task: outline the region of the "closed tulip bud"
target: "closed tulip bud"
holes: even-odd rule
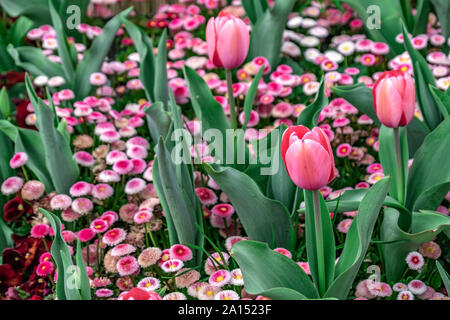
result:
[[[333,152],[327,135],[318,126],[310,130],[303,125],[289,127],[283,134],[281,145],[281,153],[287,172],[294,183],[299,187],[308,190],[317,190],[331,182],[334,178],[337,171],[335,167]]]
[[[229,13],[221,12],[217,18],[211,18],[207,24],[206,33],[206,39],[208,47],[208,56],[215,66],[231,70],[240,66],[245,60],[248,54],[250,37],[248,29],[245,23],[237,17]]]
[[[413,80],[408,73],[404,73],[398,70],[384,72],[376,82],[373,88],[374,109],[381,123],[387,127],[392,128],[396,128],[400,126],[406,126],[413,118],[415,111],[415,89]]]

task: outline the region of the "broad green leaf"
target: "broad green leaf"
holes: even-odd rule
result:
[[[265,10],[263,14],[258,17],[257,21],[252,28],[248,58],[250,60],[256,57],[261,56],[266,57],[273,70],[279,63],[283,34],[286,24],[288,16],[291,12],[292,9],[295,4],[296,0],[286,0],[284,1],[277,1],[273,8]]]
[[[391,50],[388,57],[393,57],[403,52],[403,48],[394,38],[402,31],[398,21],[404,19],[400,5],[397,0],[340,0],[343,2],[348,4],[355,10],[362,21],[364,21],[365,28],[370,38],[375,41],[389,44]],[[376,26],[378,22],[380,26]],[[379,13],[381,17],[378,16]]]
[[[313,103],[305,108],[300,114],[297,120],[297,125],[303,125],[311,129],[318,125],[318,119],[322,110],[328,103],[328,99],[325,93],[325,82],[324,78],[322,78],[319,89],[316,95]]]
[[[34,174],[45,186],[47,193],[55,190],[48,170],[46,164],[45,156],[42,150],[44,150],[44,145],[38,132],[34,130],[19,128],[13,125],[8,121],[4,120],[0,120],[0,130],[8,136],[14,143],[14,152],[24,152],[28,154],[28,159],[25,166],[31,170]]]
[[[159,171],[158,158],[154,159],[152,174],[155,189],[157,193],[160,200],[161,206],[164,212],[168,228],[168,233],[170,245],[172,245],[180,243],[178,238],[176,229],[173,220],[171,216],[168,202],[164,193],[164,187],[160,178]]]
[[[318,208],[320,212],[315,212],[314,201],[314,191],[304,190],[304,195],[306,211],[305,218],[305,230],[306,248],[309,266],[313,280],[317,287],[320,295],[323,296],[333,281],[335,272],[335,267],[336,251],[335,246],[334,231],[329,212],[320,192],[316,190],[318,197]],[[320,265],[322,258],[324,265],[322,270]]]
[[[443,198],[448,191],[450,182],[450,163],[448,160],[448,156],[450,148],[450,139],[447,138],[450,131],[450,119],[447,118],[434,130],[426,137],[423,144],[416,153],[413,163],[409,172],[406,203],[406,207],[412,210],[427,209],[435,210],[442,201]]]
[[[429,0],[418,0],[417,3],[416,7],[417,11],[414,17],[414,28],[408,27],[409,31],[410,29],[414,35],[422,34],[426,33],[427,29],[428,20],[430,9],[430,4]]]
[[[412,218],[411,232],[407,233],[400,229],[398,225],[399,216],[399,212],[391,207],[384,210],[384,217],[381,228],[381,240],[384,241],[396,242],[397,243],[383,244],[381,245],[385,263],[385,269],[388,282],[397,282],[401,277],[403,272],[406,267],[406,263],[405,259],[408,253],[416,250],[424,243],[433,240],[440,232],[449,230],[450,226],[450,218],[440,213],[428,211],[414,212]]]
[[[11,237],[13,233],[13,232],[9,226],[3,221],[3,216],[0,216],[0,253],[1,251],[2,253],[5,248],[10,248],[14,246],[14,243]],[[5,203],[4,198],[5,200],[4,195],[0,196],[0,205],[3,207]],[[0,265],[2,262],[2,257],[0,254]]]
[[[408,33],[403,24],[404,46],[411,58],[414,70],[416,95],[417,101],[426,124],[431,129],[437,127],[441,120],[440,112],[433,98],[428,85],[430,84],[435,86],[435,79],[431,71],[428,66],[428,64],[424,57],[414,48],[408,36]]]
[[[38,24],[48,23],[51,21],[48,4],[47,0],[0,0],[0,5],[10,16],[15,17],[23,16],[27,17]]]
[[[11,112],[10,107],[10,103],[6,87],[3,87],[0,92],[0,119],[7,119],[9,116]]]
[[[258,92],[258,86],[260,82],[264,68],[261,67],[254,79],[252,80],[251,84],[244,101],[244,106],[245,120],[243,126],[243,130],[246,130],[248,122],[250,119],[251,112],[253,108],[254,100]]]
[[[250,239],[265,242],[272,248],[281,247],[292,249],[295,241],[295,237],[293,228],[288,210],[282,203],[268,198],[264,196],[256,183],[247,175],[233,168],[226,168],[215,165],[204,164],[204,167],[212,178],[218,184],[228,197],[233,205],[246,232]]]
[[[155,58],[153,52],[153,47],[151,39],[138,27],[124,18],[121,19],[127,31],[133,40],[133,42],[140,57],[140,70],[142,70],[139,75],[140,80],[143,86],[146,93],[147,97],[151,102],[155,102]]]
[[[450,279],[449,275],[442,266],[439,261],[436,260],[436,266],[443,282],[447,292],[450,292]],[[448,294],[447,296],[449,296]]]
[[[11,45],[9,45],[7,50],[13,59],[16,65],[24,69],[30,73],[36,76],[45,75],[49,77],[60,76],[65,78],[64,70],[60,65],[49,60],[42,52],[42,50],[34,47],[21,47],[15,48]]]
[[[358,212],[351,225],[346,237],[344,248],[339,258],[335,271],[335,278],[332,284],[326,292],[325,297],[334,297],[340,299],[346,299],[359,270],[368,248],[377,219],[385,198],[389,189],[390,178],[387,177],[382,179],[369,189],[359,205]]]
[[[170,218],[176,231],[177,237],[181,244],[189,245],[190,244],[196,244],[198,231],[196,226],[197,220],[197,214],[191,200],[186,193],[187,192],[180,187],[180,183],[177,178],[175,166],[167,149],[163,139],[160,137],[156,148],[156,152],[158,160],[159,180],[160,185],[158,189],[163,194],[166,201],[166,204],[169,210],[166,215],[170,215]]]
[[[440,110],[443,117],[446,118],[449,116],[450,112],[450,95],[438,89],[430,84],[429,87],[432,94],[434,98],[436,103]]]
[[[171,122],[171,120],[164,108],[164,103],[157,101],[159,102],[154,103],[149,107],[145,110],[147,120],[147,124],[149,129],[150,134],[154,142],[156,143],[161,135],[164,139],[167,136]]]
[[[201,121],[202,131],[204,133],[211,129],[215,129],[219,131],[223,141],[218,142],[222,149],[217,151],[214,155],[215,159],[221,163],[226,163],[225,159],[228,154],[234,156],[237,154],[233,147],[238,145],[235,143],[226,143],[227,129],[231,129],[231,125],[226,116],[222,107],[215,99],[205,81],[192,69],[184,65],[184,76],[189,89],[191,101],[194,111],[199,121]],[[204,137],[204,141],[208,141],[208,137]]]
[[[252,24],[253,26],[257,23],[259,16],[260,18],[269,7],[267,1],[268,0],[243,0],[242,5],[244,9]]]
[[[346,191],[338,198],[333,200],[326,201],[326,204],[330,212],[339,213],[344,212],[348,212],[357,210],[362,200],[367,193],[369,189],[355,189]],[[396,200],[389,196],[386,196],[382,205],[394,208],[405,214],[411,215],[410,211]],[[301,212],[305,212],[302,208]]]
[[[408,149],[410,158],[413,158],[415,154],[422,144],[425,138],[429,133],[430,131],[424,122],[420,120],[416,117],[413,117],[412,121],[407,125],[407,135]]]
[[[198,118],[202,123],[202,128],[203,132],[211,128],[215,128],[221,131],[225,135],[225,130],[231,128],[230,124],[220,104],[215,99],[209,88],[205,82],[196,71],[186,66],[183,68],[185,79],[188,85],[192,104],[195,112]]]
[[[343,98],[355,107],[362,113],[367,115],[373,120],[375,124],[380,125],[380,123],[373,106],[373,99],[372,90],[363,83],[358,83],[353,85],[345,86],[332,87],[332,91],[337,95]]]
[[[70,144],[62,134],[55,127],[54,119],[55,115],[52,109],[45,104],[42,100],[38,98],[32,87],[30,79],[26,75],[26,81],[27,91],[36,114],[36,125],[39,130],[39,134],[43,143],[43,149],[45,156],[45,163],[56,191],[61,194],[68,194],[70,187],[77,181],[79,174],[79,169],[73,157]]]
[[[167,64],[167,29],[165,29],[160,39],[158,47],[158,52],[155,58],[155,80],[154,84],[155,88],[154,95],[156,101],[161,101],[164,105],[164,109],[168,110],[169,93],[168,90]],[[148,72],[146,69],[144,72]]]
[[[49,220],[55,235],[52,243],[51,250],[52,258],[56,261],[57,271],[56,294],[59,300],[66,300],[69,298],[66,293],[65,287],[66,274],[65,270],[65,265],[63,261],[64,257],[66,256],[70,257],[70,252],[67,245],[63,239],[61,229],[61,223],[58,217],[52,213],[45,210],[39,207],[40,212]]]
[[[62,65],[64,71],[65,77],[69,84],[71,84],[73,80],[74,72],[74,67],[67,39],[65,32],[63,23],[56,9],[55,5],[54,0],[49,0],[49,8],[53,26],[56,32],[56,37],[58,45],[58,55],[60,56]]]
[[[23,45],[25,41],[25,37],[28,32],[32,27],[33,26],[33,22],[25,16],[22,16],[18,18],[18,19],[12,26],[8,33],[6,41],[6,43],[10,43],[14,46],[17,47]]]
[[[261,294],[270,298],[282,298],[286,299],[286,293],[291,298],[298,299],[302,296],[313,299],[319,298],[317,290],[310,279],[303,270],[294,261],[279,253],[270,249],[267,244],[255,241],[246,240],[236,243],[232,248],[232,255],[237,262],[243,274],[245,285],[245,289],[248,293],[257,295]],[[293,291],[284,291],[282,296],[280,296],[281,292],[280,288],[285,288]]]
[[[77,267],[77,271],[79,275],[80,283],[80,291],[81,299],[84,300],[91,300],[91,292],[89,279],[86,268],[82,253],[81,243],[79,239],[77,239],[76,260]]]
[[[75,73],[74,92],[80,100],[89,95],[92,89],[92,86],[89,80],[91,74],[100,70],[104,60],[108,53],[113,42],[116,37],[116,33],[122,22],[122,17],[126,17],[132,10],[131,6],[117,15],[106,23],[100,36],[96,37],[91,46],[84,54],[84,58],[79,64]]]

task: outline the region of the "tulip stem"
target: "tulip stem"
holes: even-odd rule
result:
[[[399,132],[399,128],[395,128],[393,129],[394,133],[394,140],[396,157],[397,171],[397,184],[398,198],[397,200],[402,204],[404,204],[404,171],[402,155]]]
[[[315,222],[315,236],[317,253],[318,271],[318,280],[319,282],[318,287],[321,294],[325,293],[325,264],[323,246],[322,228],[321,213],[320,204],[319,191],[317,190],[312,191],[313,195],[314,216]]]
[[[232,85],[232,74],[231,70],[227,69],[226,70],[226,75],[228,94],[228,99],[230,107],[230,115],[232,126],[233,129],[237,129],[237,125],[236,110],[234,97]]]

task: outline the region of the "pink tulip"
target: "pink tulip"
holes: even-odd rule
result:
[[[333,152],[327,135],[318,126],[310,130],[303,125],[289,127],[283,134],[281,145],[281,154],[288,173],[293,182],[299,187],[308,190],[317,190],[331,182],[334,178],[337,171],[335,167]]]
[[[229,13],[221,12],[217,18],[211,18],[207,24],[206,35],[206,39],[208,47],[208,54],[211,61],[218,67],[222,67],[226,69],[234,69],[240,66],[245,60],[248,54],[250,37],[248,29],[245,23],[237,17]]]
[[[373,88],[374,109],[381,123],[390,128],[396,128],[400,126],[406,126],[413,118],[415,111],[415,89],[413,81],[411,77],[408,73],[404,73],[398,70],[387,71],[382,74],[376,82]]]

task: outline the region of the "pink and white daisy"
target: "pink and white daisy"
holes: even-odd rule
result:
[[[160,266],[163,271],[167,273],[171,273],[176,272],[181,269],[184,265],[182,261],[178,259],[170,259],[160,265],[162,266]]]
[[[113,290],[105,288],[101,288],[101,289],[96,290],[95,295],[100,298],[105,298],[113,296],[114,292]]]
[[[87,198],[78,198],[73,201],[71,206],[72,210],[81,215],[83,215],[87,214],[93,210],[93,204],[91,200]]]
[[[348,156],[351,153],[352,147],[351,145],[347,143],[342,143],[344,144],[341,144],[337,147],[336,152],[337,157],[343,158]]]
[[[135,273],[139,270],[139,266],[138,262],[136,258],[132,256],[125,256],[117,261],[116,268],[120,275],[123,276],[131,275]]]
[[[114,190],[113,189],[110,185],[106,184],[98,184],[94,186],[91,191],[92,196],[97,199],[102,200],[109,198],[113,195]]]
[[[196,192],[199,199],[203,206],[204,205],[212,205],[216,203],[218,199],[217,196],[211,189],[203,187],[199,187],[201,188],[196,188]]]
[[[3,195],[9,195],[17,193],[22,187],[24,182],[22,178],[14,176],[15,177],[11,177],[7,178],[2,184],[1,187],[1,191]]]
[[[140,224],[146,223],[150,221],[153,217],[153,215],[152,210],[148,209],[141,209],[134,215],[133,219],[135,223]]]
[[[120,244],[116,246],[111,250],[111,256],[119,257],[129,255],[137,250],[136,249],[136,248],[130,244]]]
[[[140,288],[144,289],[147,291],[154,291],[160,288],[160,280],[156,278],[152,277],[146,277],[144,278],[138,282],[137,287]]]
[[[45,261],[41,263],[36,267],[36,274],[39,276],[44,277],[52,274],[54,270],[54,266],[52,262],[49,261]]]
[[[72,199],[68,195],[62,194],[61,194],[54,196],[50,201],[50,207],[54,210],[64,210],[70,207],[72,203]]]
[[[230,257],[230,255],[225,252],[221,252],[220,254],[217,252],[215,252],[209,256],[206,262],[207,266],[208,265],[211,267],[220,267],[225,265],[229,263],[228,262]],[[223,256],[223,260],[222,258]]]
[[[12,169],[15,169],[21,167],[26,163],[28,159],[28,155],[24,152],[19,152],[15,154],[14,154],[12,158],[10,160],[9,164]]]
[[[46,224],[40,223],[41,224],[37,224],[32,227],[30,232],[30,236],[34,238],[43,238],[48,235],[50,231],[50,227]]]
[[[420,270],[424,265],[424,260],[423,255],[416,251],[411,251],[407,256],[405,260],[410,270]]]
[[[133,170],[133,163],[129,160],[119,160],[113,164],[113,170],[118,173],[118,174],[123,175],[127,174]]]
[[[136,194],[140,192],[145,189],[146,185],[146,183],[143,179],[139,178],[134,178],[127,182],[127,183],[125,186],[125,193],[131,195]]]
[[[222,203],[215,205],[211,210],[212,214],[222,218],[227,218],[231,217],[234,213],[235,211],[233,206],[229,204],[223,203]]]
[[[441,256],[441,249],[439,245],[435,242],[431,241],[421,245],[420,249],[419,247],[419,252],[425,257],[436,260],[437,259]]]
[[[247,240],[243,237],[239,236],[229,236],[225,241],[225,247],[230,253],[234,244],[240,241],[245,240]]]
[[[408,286],[406,284],[402,283],[398,282],[400,283],[395,283],[392,288],[395,292],[399,292],[403,291],[408,290]]]
[[[90,194],[92,189],[92,185],[88,183],[83,181],[78,181],[80,182],[77,182],[71,187],[69,192],[72,197],[76,197],[85,196]]]
[[[81,242],[85,242],[89,241],[95,237],[96,233],[90,228],[86,228],[81,230],[78,232],[78,238],[79,238]]]
[[[344,219],[339,223],[337,227],[338,231],[346,234],[348,231],[353,221],[352,219]]]
[[[401,292],[400,292],[397,297],[397,300],[414,300],[414,296],[410,291],[406,290]]]
[[[126,231],[120,228],[115,228],[108,231],[103,235],[102,242],[107,245],[112,246],[114,246],[120,243],[125,240],[126,236]]]
[[[106,231],[109,227],[109,225],[106,221],[99,218],[97,218],[91,222],[90,227],[95,233],[102,233]]]
[[[214,300],[239,300],[240,298],[239,294],[236,292],[232,290],[224,290],[219,292],[214,296]]]
[[[96,86],[100,86],[104,85],[107,81],[107,78],[105,74],[99,72],[95,72],[91,74],[89,78],[91,84]]]
[[[190,248],[184,245],[179,244],[175,244],[169,249],[169,253],[171,258],[180,260],[184,262],[191,260],[193,256],[193,254]]]
[[[242,286],[244,285],[244,281],[243,276],[241,271],[242,270],[238,268],[231,271],[231,276],[230,283],[233,285],[238,286]]]
[[[113,130],[108,130],[110,131],[106,131],[100,134],[100,138],[99,136],[100,141],[108,143],[112,143],[116,141],[120,140],[121,136],[120,135],[117,131]]]
[[[169,293],[163,297],[163,300],[187,300],[187,299],[186,295],[181,292],[173,292]]]
[[[302,268],[304,272],[308,275],[312,275],[311,274],[308,262],[297,262],[297,265]]]
[[[408,283],[408,290],[414,294],[416,295],[420,295],[424,293],[427,289],[427,286],[422,281],[418,280],[413,280]]]
[[[126,153],[128,157],[132,158],[143,159],[147,158],[148,152],[147,154],[147,150],[143,147],[139,146],[133,146],[128,148]]]
[[[116,172],[112,170],[105,170],[101,172],[100,172],[98,176],[100,182],[107,183],[118,182],[121,180],[120,175]]]
[[[208,281],[209,281],[209,284],[216,287],[222,287],[227,284],[231,281],[231,273],[227,270],[218,270],[211,274],[211,275]]]

